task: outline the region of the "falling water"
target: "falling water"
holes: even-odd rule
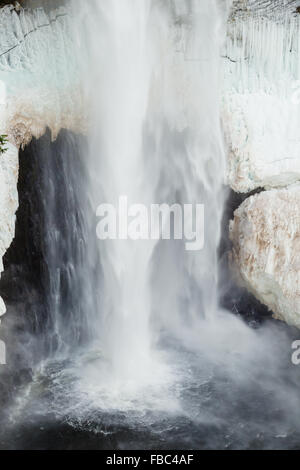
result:
[[[223,39],[226,16],[226,2],[194,1],[113,0],[109,1],[92,0],[81,6],[78,39],[82,55],[86,60],[83,65],[84,83],[90,100],[91,142],[87,163],[91,180],[90,192],[95,211],[98,204],[105,202],[118,206],[119,197],[126,194],[129,204],[137,203],[149,206],[154,203],[205,204],[205,250],[186,253],[183,241],[170,242],[119,240],[110,240],[99,242],[104,278],[101,287],[101,302],[99,330],[105,353],[110,357],[119,374],[133,373],[138,376],[148,370],[147,364],[151,359],[155,332],[159,329],[178,331],[182,328],[193,328],[193,322],[200,318],[212,318],[217,312],[217,267],[216,258],[222,207],[220,196],[224,173],[224,154],[219,112],[219,52]]]

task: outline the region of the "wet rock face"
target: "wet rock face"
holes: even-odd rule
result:
[[[274,312],[275,318],[285,321],[289,324],[300,328],[300,219],[299,215],[300,199],[300,185],[298,184],[286,189],[266,191],[250,197],[235,211],[233,220],[230,227],[230,237],[233,244],[232,258],[238,274],[243,285]]]

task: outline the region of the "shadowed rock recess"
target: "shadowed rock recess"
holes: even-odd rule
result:
[[[72,292],[70,288],[66,243],[73,251],[75,263],[81,263],[84,256],[84,239],[88,242],[80,208],[84,207],[87,214],[89,205],[85,191],[85,174],[80,160],[85,147],[85,139],[67,131],[61,131],[55,142],[51,142],[51,134],[49,129],[44,136],[34,140],[19,153],[19,178],[18,183],[19,205],[16,215],[15,237],[4,257],[4,272],[0,281],[0,294],[4,300],[8,312],[2,317],[1,338],[6,342],[8,370],[0,372],[0,383],[7,394],[1,393],[1,401],[6,400],[8,392],[12,393],[15,386],[30,376],[30,371],[33,366],[59,348],[52,312],[55,302],[54,295],[59,297],[64,316],[62,320],[69,327],[64,340],[72,346],[68,336],[75,338],[76,346],[86,341],[86,331],[76,324],[76,314],[80,323],[80,299],[82,295],[80,283],[72,282]],[[58,264],[54,269],[59,273],[59,287],[55,288],[49,276],[49,256],[49,249],[54,249],[60,253]],[[55,193],[56,218],[52,222],[47,216],[50,202],[49,197]]]

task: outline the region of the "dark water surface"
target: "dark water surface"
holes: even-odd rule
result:
[[[169,359],[176,367],[175,381],[140,390],[133,396],[123,395],[107,396],[107,390],[102,390],[101,377],[99,373],[99,389],[93,390],[76,371],[78,360],[47,363],[34,378],[33,382],[25,385],[14,398],[12,405],[6,409],[6,417],[1,426],[0,439],[0,449],[97,449],[101,450],[162,449],[176,450],[219,449],[300,449],[299,394],[295,387],[300,377],[300,368],[287,364],[287,368],[278,370],[278,378],[266,370],[264,377],[259,366],[252,377],[236,380],[229,370],[208,361],[207,357],[177,349],[169,349]],[[89,354],[81,362],[81,367],[99,359]]]

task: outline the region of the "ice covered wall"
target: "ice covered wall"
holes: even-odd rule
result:
[[[297,183],[300,179],[300,33],[300,2],[288,0],[267,1],[259,0],[235,1],[235,12],[228,23],[228,36],[222,59],[224,68],[223,119],[226,138],[229,147],[228,182],[234,191],[246,193],[257,188],[263,188],[268,190],[247,199],[235,213],[231,224],[232,256],[233,264],[240,280],[257,298],[271,309],[277,318],[300,327],[300,247],[299,243],[300,227],[300,189]]]
[[[0,9],[0,134],[7,134],[9,142],[7,152],[0,156],[0,274],[3,269],[2,258],[14,237],[15,215],[18,205],[17,183],[18,177],[18,148],[29,142],[33,136],[40,137],[45,131],[46,127],[50,128],[54,139],[62,127],[77,132],[85,132],[85,120],[82,107],[82,98],[75,50],[76,46],[72,34],[69,9],[63,6],[46,12],[43,8],[25,9],[8,5]],[[0,317],[5,311],[5,305],[0,297]]]
[[[50,127],[54,138],[62,127],[70,129],[76,132],[83,130],[82,103],[74,40],[70,23],[70,12],[65,6],[52,10],[47,14],[43,8],[32,9],[21,9],[17,12],[11,5],[0,9],[0,79],[6,86],[5,118],[0,124],[0,132],[8,133],[10,141],[18,146],[26,144],[33,136],[38,137],[44,133],[46,126]]]
[[[285,17],[273,18],[257,15],[236,18],[229,23],[228,39],[223,56],[225,78],[223,108],[224,124],[229,150],[228,182],[236,192],[248,192],[259,187],[274,187],[285,186],[300,179],[300,138],[299,134],[300,122],[300,14],[290,14],[287,9]]]

